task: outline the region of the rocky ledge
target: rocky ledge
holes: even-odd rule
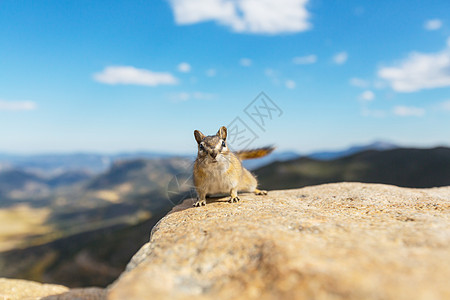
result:
[[[44,284],[31,281],[14,279],[0,278],[0,300],[36,300],[40,299],[53,300],[70,300],[75,299],[80,300],[99,300],[106,299],[107,291],[99,288],[70,289],[64,286],[53,284]]]
[[[268,196],[242,195],[240,203],[229,204],[226,198],[214,199],[204,207],[194,208],[190,199],[173,209],[154,229],[150,240],[133,258],[120,278],[106,290],[71,290],[53,299],[83,298],[82,292],[94,292],[96,298],[121,299],[450,299],[450,191],[450,187],[427,189],[409,189],[375,184],[339,183],[282,191],[271,191]],[[10,299],[0,286],[0,295]]]
[[[450,187],[430,189],[409,189],[375,184],[339,183],[289,190],[270,192],[268,196],[243,195],[240,203],[230,204],[224,199],[219,199],[200,208],[193,208],[191,199],[178,206],[155,227],[150,241],[134,257],[123,274],[109,290],[109,299],[142,299],[146,298],[165,299],[450,299]]]

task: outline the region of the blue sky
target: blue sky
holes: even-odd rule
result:
[[[450,1],[362,1],[272,0],[72,1],[37,1],[1,0],[0,8],[0,152],[27,153],[88,151],[107,152],[150,150],[178,153],[195,152],[194,128],[213,135],[221,125],[230,125],[237,118],[257,137],[250,146],[277,145],[279,149],[308,152],[320,149],[333,149],[385,139],[406,146],[450,145]],[[260,127],[246,112],[246,106],[259,105],[254,100],[263,91],[279,109]]]

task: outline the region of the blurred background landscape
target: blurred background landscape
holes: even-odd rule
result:
[[[0,1],[0,277],[21,278],[61,284],[71,287],[108,285],[119,276],[132,256],[149,238],[151,229],[173,206],[194,195],[190,175],[197,148],[192,132],[197,128],[206,134],[214,134],[221,125],[229,126],[229,142],[234,149],[276,145],[276,151],[265,158],[243,163],[259,177],[261,187],[271,190],[345,181],[392,184],[403,187],[428,188],[450,185],[450,1],[398,1],[394,2],[293,0],[287,1],[225,0],[117,1],[110,3],[83,1],[6,1]]]

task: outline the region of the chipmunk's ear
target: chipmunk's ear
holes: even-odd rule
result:
[[[220,137],[221,139],[226,140],[227,134],[227,128],[224,126],[222,126],[218,131],[216,135]]]
[[[199,130],[195,130],[194,132],[194,136],[198,144],[199,143],[205,138],[205,135],[201,132]]]

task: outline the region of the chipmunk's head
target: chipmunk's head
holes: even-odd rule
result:
[[[198,144],[198,157],[206,159],[207,161],[215,163],[216,162],[225,159],[224,155],[229,153],[229,151],[226,140],[227,134],[227,128],[224,126],[222,126],[215,135],[210,136],[206,136],[201,132],[197,130],[194,131],[194,136]]]

